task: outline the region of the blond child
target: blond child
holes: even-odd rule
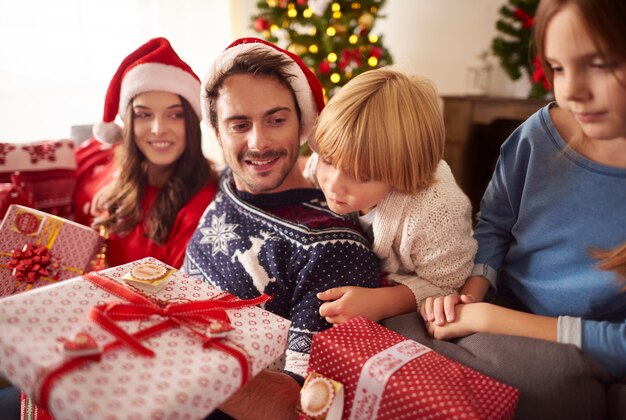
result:
[[[426,318],[431,335],[437,338],[461,337],[476,332],[497,333],[537,338],[575,345],[604,366],[614,376],[622,378],[626,375],[626,302],[622,282],[617,282],[615,272],[600,271],[590,249],[613,249],[616,256],[608,260],[609,266],[619,270],[619,255],[624,260],[622,245],[626,239],[626,94],[626,2],[609,0],[542,0],[537,11],[534,31],[535,43],[545,71],[551,81],[556,101],[540,110],[520,126],[503,145],[493,177],[482,200],[475,236],[479,243],[474,272],[461,292],[481,302],[489,285],[510,291],[529,311],[523,312],[485,303],[459,304],[458,294],[436,299],[446,318],[456,318],[456,322],[446,323],[441,314]],[[438,312],[433,301],[431,311]]]
[[[436,90],[429,80],[387,68],[364,72],[346,84],[329,102],[319,117],[312,145],[315,152],[305,170],[310,178],[314,171],[317,185],[322,189],[331,210],[340,214],[357,213],[360,222],[372,241],[373,250],[381,261],[381,268],[391,286],[374,289],[349,286],[333,288],[318,294],[318,298],[326,302],[321,305],[319,313],[331,323],[340,323],[360,314],[374,321],[418,310],[427,297],[444,295],[457,291],[470,273],[476,246],[472,233],[470,202],[457,185],[447,163],[442,160],[445,140],[445,131]]]

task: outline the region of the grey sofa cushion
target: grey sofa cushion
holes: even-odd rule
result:
[[[387,319],[380,324],[429,347],[443,355],[505,383],[517,388],[521,394],[516,416],[519,419],[609,419],[609,410],[612,416],[626,416],[626,384],[615,382],[604,368],[583,354],[574,346],[521,337],[490,334],[474,334],[451,342],[436,340],[429,337],[419,314],[415,313]]]

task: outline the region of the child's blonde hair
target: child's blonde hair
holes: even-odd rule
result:
[[[401,192],[415,193],[433,184],[437,167],[443,156],[445,137],[444,123],[438,100],[438,94],[433,84],[426,78],[404,74],[391,68],[382,68],[362,73],[346,84],[328,103],[319,117],[311,147],[334,166],[358,180],[374,180],[384,182]]]

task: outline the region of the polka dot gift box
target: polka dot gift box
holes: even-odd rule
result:
[[[210,413],[251,378],[283,354],[290,322],[268,312],[259,306],[267,300],[266,294],[251,300],[240,300],[152,258],[147,259],[89,274],[23,293],[0,299],[0,374],[22,390],[41,408],[57,419],[199,419]]]
[[[412,340],[407,340],[402,336],[362,317],[357,317],[345,323],[331,328],[314,336],[308,370],[342,384],[345,401],[342,418],[364,420],[381,419],[513,419],[519,396],[518,390],[453,361]],[[324,418],[319,412],[307,417],[305,412],[308,401],[300,402],[301,418]],[[328,401],[328,409],[332,408],[334,402]]]
[[[34,209],[18,205],[11,205],[0,227],[0,297],[47,285],[81,275],[87,268],[92,259],[100,249],[101,241],[99,234],[89,227]]]

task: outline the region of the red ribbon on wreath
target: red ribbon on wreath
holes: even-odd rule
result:
[[[15,249],[11,250],[11,259],[8,263],[8,267],[13,270],[12,275],[19,281],[24,281],[31,284],[43,277],[48,277],[52,274],[49,269],[50,265],[54,263],[49,249],[42,245],[36,247],[31,244],[25,244],[22,249]]]
[[[122,284],[96,273],[87,273],[82,277],[100,288],[124,300],[110,302],[94,306],[90,310],[88,317],[113,336],[115,340],[104,345],[99,353],[71,358],[45,376],[40,387],[40,406],[44,409],[48,409],[48,401],[53,383],[67,373],[90,361],[99,361],[102,354],[122,346],[126,347],[145,357],[154,357],[154,352],[142,344],[142,340],[172,328],[181,327],[199,337],[203,348],[213,347],[234,357],[242,368],[241,387],[250,379],[248,359],[243,351],[233,344],[229,345],[218,332],[230,330],[230,322],[226,310],[243,308],[260,304],[270,299],[268,295],[263,294],[256,298],[243,300],[226,293],[222,293],[208,300],[177,302],[163,301],[128,288]],[[128,333],[116,323],[120,321],[146,321],[154,316],[161,318],[161,322],[133,333]]]

